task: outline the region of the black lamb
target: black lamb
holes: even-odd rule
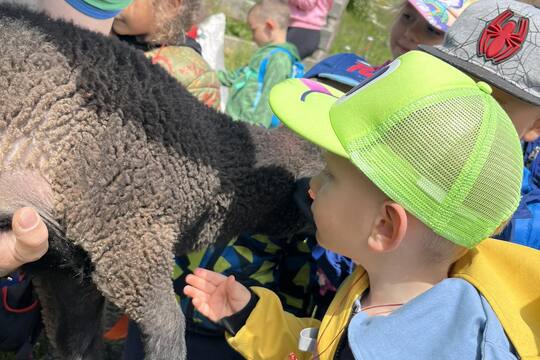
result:
[[[50,229],[50,250],[41,260],[24,268],[33,276],[42,306],[47,335],[62,357],[72,359],[101,359],[101,313],[105,297],[138,323],[144,335],[146,356],[151,359],[182,359],[185,353],[183,316],[174,295],[170,278],[173,255],[228,240],[244,230],[282,236],[294,233],[306,225],[293,201],[294,183],[299,178],[311,175],[320,168],[319,152],[284,129],[271,131],[234,122],[228,117],[202,105],[162,69],[149,63],[143,55],[120,42],[19,7],[0,4],[0,222],[8,224],[15,210],[23,206],[35,206]]]

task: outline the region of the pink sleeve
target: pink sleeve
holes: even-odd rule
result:
[[[289,0],[289,5],[299,8],[300,10],[307,11],[311,10],[318,4],[316,3],[320,0]]]

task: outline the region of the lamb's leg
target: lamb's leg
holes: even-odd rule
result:
[[[128,305],[125,300],[131,298],[122,292],[108,293],[107,298],[117,306],[125,310],[128,316],[137,322],[143,335],[143,341],[145,345],[145,359],[160,360],[185,359],[185,345],[184,332],[185,326],[184,317],[174,295],[169,270],[165,274],[163,270],[170,267],[163,267],[161,274],[157,273],[157,269],[148,269],[148,274],[141,274],[137,278],[141,280],[140,287],[145,281],[149,287]],[[121,278],[112,278],[108,285],[110,285]],[[149,276],[150,284],[144,280],[143,276]]]
[[[151,305],[141,310],[145,314],[137,321],[143,335],[143,340],[145,344],[145,349],[146,359],[184,359],[186,352],[185,340],[184,336],[185,324],[184,317],[173,295],[163,292],[162,294],[156,293],[156,296],[148,300]],[[171,348],[163,344],[174,344]]]
[[[93,275],[94,281],[107,299],[124,311],[133,320],[139,324],[145,345],[146,359],[157,360],[185,359],[184,318],[180,308],[176,301],[171,278],[173,257],[172,250],[172,233],[160,227],[153,227],[148,225],[144,227],[132,225],[129,229],[123,228],[121,222],[117,228],[117,232],[109,235],[107,253],[93,257],[95,271]],[[125,240],[126,234],[137,241],[131,242]],[[136,221],[134,216],[130,221]]]
[[[103,348],[102,337],[102,311],[104,299],[91,282],[87,281],[82,282],[69,272],[53,271],[49,271],[35,275],[34,280],[38,296],[42,305],[42,311],[46,332],[51,342],[63,359],[102,359]]]

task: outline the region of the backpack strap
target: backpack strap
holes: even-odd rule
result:
[[[6,351],[17,352],[15,360],[26,360],[31,359],[33,345],[35,344],[42,328],[40,309],[38,302],[34,297],[30,278],[26,278],[16,272],[7,282],[2,282],[2,286],[0,290],[0,352]]]
[[[292,68],[291,77],[299,77],[303,76],[303,65],[298,61],[295,58],[289,50],[281,47],[277,47],[270,52],[261,62],[259,67],[258,78],[258,88],[256,96],[252,106],[254,110],[259,103],[263,92],[264,79],[266,74],[268,63],[271,57],[275,54],[279,52],[286,54],[290,59],[292,64]]]

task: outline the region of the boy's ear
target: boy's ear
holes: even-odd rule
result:
[[[272,19],[268,19],[265,21],[265,25],[268,30],[273,30],[277,28],[277,23]]]
[[[399,246],[405,235],[408,225],[407,214],[404,208],[400,205],[391,201],[385,201],[381,206],[379,212],[375,220],[372,232],[368,240],[368,245],[374,252],[388,252],[394,250]]]
[[[540,118],[535,120],[532,126],[527,130],[523,136],[522,140],[526,141],[527,142],[531,142],[535,140],[540,137]]]

